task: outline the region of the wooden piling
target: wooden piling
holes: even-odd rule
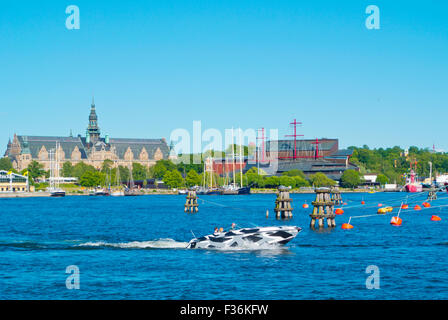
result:
[[[310,214],[311,219],[310,226],[313,230],[315,228],[316,220],[318,223],[318,227],[322,229],[325,225],[324,221],[326,220],[328,228],[336,227],[334,208],[334,201],[332,201],[331,196],[330,189],[326,188],[318,188],[320,189],[315,189],[316,197],[315,201],[311,203],[314,206],[312,214]]]
[[[289,188],[281,186],[278,189],[277,198],[275,202],[275,207],[274,211],[276,212],[276,218],[279,219],[288,219],[292,218],[292,213],[293,209],[291,204],[292,200],[290,197]]]
[[[341,193],[338,187],[333,187],[330,189],[331,195],[331,201],[333,201],[335,205],[342,205],[343,203],[343,202],[342,198]]]
[[[428,196],[427,200],[437,200],[437,191],[435,189],[431,189],[428,193]]]
[[[198,198],[195,190],[192,189],[188,191],[186,199],[185,207],[184,211],[186,212],[190,211],[190,213],[197,213],[198,211],[198,204],[197,200]]]

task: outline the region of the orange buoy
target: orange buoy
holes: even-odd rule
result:
[[[345,203],[344,201],[343,205],[347,205],[346,201]]]
[[[431,221],[441,221],[442,220],[439,216],[433,215],[432,214]]]
[[[302,207],[305,209],[306,209],[310,206],[309,205],[305,203],[305,205],[304,203]]]
[[[414,210],[418,210],[417,211],[422,209],[420,205],[415,205]]]
[[[402,223],[402,219],[398,217],[392,217],[391,222],[390,220],[390,224],[391,224],[395,226],[400,226]]]
[[[382,207],[383,205],[384,204],[380,203],[379,202],[378,207]]]
[[[353,226],[351,224],[347,223],[343,223],[342,225],[342,229],[346,230],[351,229],[353,229]]]
[[[403,204],[401,207],[401,209],[408,209],[409,207],[409,205],[407,204]]]
[[[424,202],[423,205],[426,209],[427,208],[431,207],[431,204],[427,202]]]
[[[365,203],[365,201],[361,201],[361,204],[364,205]]]
[[[344,212],[341,208],[337,208],[335,211],[335,214],[338,215],[342,215]]]

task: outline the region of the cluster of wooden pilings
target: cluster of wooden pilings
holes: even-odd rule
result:
[[[428,193],[428,197],[427,200],[436,200],[437,198],[437,191],[435,189],[431,189]]]
[[[333,201],[335,205],[342,205],[343,203],[343,202],[339,188],[335,187],[334,187],[330,189],[331,195],[331,201]]]
[[[275,202],[275,207],[274,211],[276,212],[276,218],[279,219],[288,219],[292,218],[292,213],[293,209],[291,204],[292,200],[290,197],[289,188],[281,186],[278,189],[277,198]]]
[[[326,188],[318,188],[320,189],[315,189],[316,197],[315,201],[311,203],[314,206],[312,214],[310,214],[311,220],[310,226],[313,230],[317,222],[319,228],[323,228],[325,223],[324,220],[326,220],[328,228],[332,228],[336,226],[334,208],[335,203],[332,200],[331,193],[330,189]]]
[[[185,207],[184,211],[186,212],[190,211],[192,213],[197,213],[198,211],[198,202],[197,200],[198,198],[195,190],[189,190],[187,194],[186,200]]]

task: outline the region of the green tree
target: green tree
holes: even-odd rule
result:
[[[262,174],[258,174],[258,171],[256,167],[252,167],[246,172],[244,176],[247,184],[250,186],[255,187],[264,187],[265,185],[264,181],[263,176]]]
[[[303,171],[296,169],[291,170],[286,172],[283,172],[282,175],[284,175],[292,177],[298,176],[301,177],[306,180],[306,176],[303,172]]]
[[[132,165],[132,169],[133,179],[136,180],[146,180],[147,178],[148,173],[147,172],[147,168],[144,166],[138,163],[133,163]]]
[[[33,160],[28,166],[27,169],[29,173],[29,177],[33,178],[31,179],[37,179],[35,178],[41,177],[45,175],[45,170],[43,170],[44,166],[40,163],[36,161]]]
[[[199,174],[193,169],[191,169],[186,176],[185,181],[187,186],[190,187],[194,186],[202,184],[201,183],[201,178]]]
[[[126,183],[130,180],[130,171],[128,167],[120,166],[119,167],[120,181]]]
[[[312,175],[310,175],[310,180],[312,184],[316,187],[326,187],[333,186],[337,183],[334,180],[330,179],[324,174],[320,172],[317,173]]]
[[[280,177],[279,176],[279,181],[280,185],[282,185],[288,187],[295,188],[296,186],[296,181],[293,177],[285,175],[284,175]]]
[[[388,177],[387,176],[383,174],[379,174],[377,177],[376,181],[381,185],[384,185],[388,183],[389,181]]]
[[[68,162],[64,162],[62,167],[62,171],[61,173],[63,177],[73,177],[74,169],[72,163],[67,161]]]
[[[297,188],[303,187],[307,187],[311,185],[310,184],[308,180],[300,176],[296,176],[292,177],[295,179],[295,184]]]
[[[176,188],[180,187],[184,185],[184,180],[180,172],[175,169],[176,170],[168,171],[166,172],[163,178],[163,180],[164,184],[171,188]]]
[[[94,187],[102,185],[105,183],[105,174],[102,173],[97,171],[95,172],[89,171],[87,171],[81,176],[80,181],[80,185],[84,187]]]
[[[10,171],[13,167],[11,160],[9,157],[5,157],[0,159],[0,170]]]
[[[344,172],[341,177],[341,186],[347,188],[354,188],[361,184],[361,178],[359,172],[355,170],[350,169],[345,171]]]
[[[101,168],[101,172],[105,173],[109,172],[109,171],[112,167],[114,164],[115,163],[111,160],[109,159],[105,159],[107,160],[104,160]]]
[[[269,176],[271,177],[266,177],[262,180],[264,180],[264,184],[267,188],[268,187],[274,188],[279,186],[280,185],[280,181],[279,177],[275,176]]]
[[[164,163],[159,161],[152,167],[151,173],[152,171],[152,176],[157,179],[163,179],[168,170]]]
[[[77,163],[73,168],[73,177],[77,177],[80,181],[80,179],[87,171],[92,172],[96,172],[97,170],[93,166],[85,164],[85,163],[81,161],[82,162]]]

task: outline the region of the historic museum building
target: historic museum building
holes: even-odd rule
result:
[[[15,169],[20,171],[26,168],[34,160],[44,165],[44,170],[49,170],[50,166],[50,150],[54,150],[58,144],[57,158],[61,164],[68,161],[74,165],[82,161],[99,169],[106,159],[114,161],[115,165],[128,166],[135,162],[144,165],[148,167],[153,165],[159,160],[169,158],[170,150],[165,139],[139,139],[109,138],[109,136],[101,137],[100,130],[94,102],[92,101],[88,127],[86,131],[86,136],[53,137],[37,136],[22,136],[15,134],[13,140],[9,141],[5,155],[11,159]]]

